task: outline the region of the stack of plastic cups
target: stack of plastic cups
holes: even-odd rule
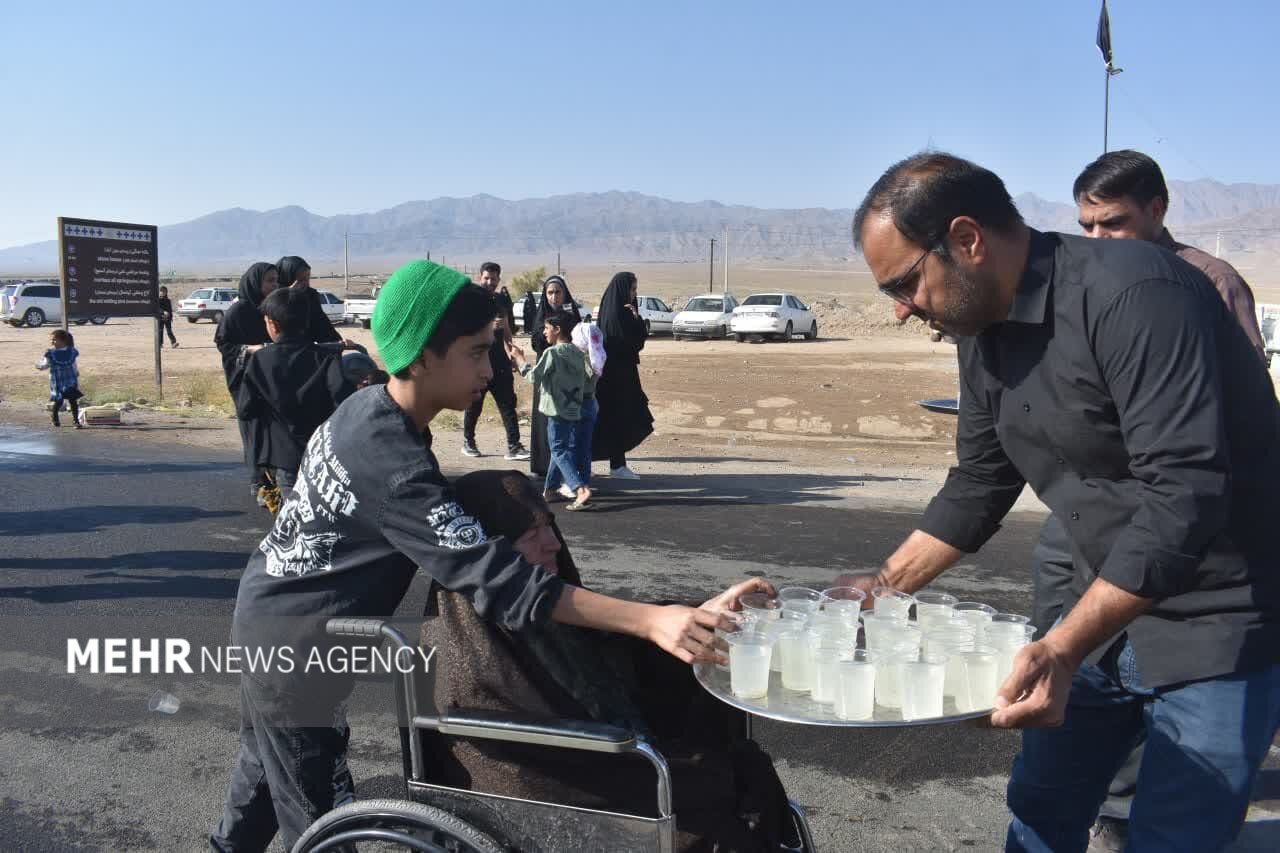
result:
[[[779,648],[778,643],[782,634],[791,631],[802,631],[808,629],[809,615],[803,612],[792,610],[779,610],[777,619],[762,623],[763,630],[775,641],[775,652],[771,660],[771,671],[782,673],[782,655],[778,652]]]
[[[843,720],[868,720],[874,717],[875,691],[878,655],[874,652],[861,649],[854,651],[849,657],[838,664],[838,680],[835,705],[836,716]]]
[[[916,620],[922,630],[926,630],[933,621],[941,619],[949,619],[957,602],[955,597],[945,593],[933,592],[920,592],[914,596],[916,604]]]
[[[877,587],[872,590],[872,596],[874,600],[874,611],[889,616],[895,616],[903,621],[908,621],[911,607],[915,602],[915,598],[908,594],[889,587]]]

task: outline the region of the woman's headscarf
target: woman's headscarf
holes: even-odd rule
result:
[[[278,269],[275,265],[264,262],[259,262],[251,265],[241,277],[239,282],[238,293],[240,299],[246,302],[254,308],[258,309],[264,297],[262,290],[262,279],[269,270]]]
[[[536,525],[550,524],[562,546],[557,556],[559,576],[568,583],[581,586],[581,578],[555,521],[554,514],[528,477],[517,471],[478,471],[460,477],[453,484],[455,497],[462,508],[479,522],[488,536],[504,536],[513,543]]]
[[[296,283],[299,272],[304,269],[309,270],[310,266],[304,259],[298,256],[284,256],[276,264],[278,271],[280,287],[288,287]]]
[[[625,306],[631,302],[631,290],[638,281],[634,273],[624,271],[614,275],[609,283],[599,306],[597,321],[606,340],[626,338],[628,330],[626,324],[628,318],[633,316]]]
[[[565,293],[565,299],[560,309],[576,310],[577,306],[564,278],[559,275],[551,275],[546,278],[542,284],[541,297],[534,320],[532,329],[525,330],[530,332],[532,345],[535,351],[539,353],[548,345],[543,332],[546,317],[550,316],[551,309],[546,296],[548,287],[553,283],[558,283]]]

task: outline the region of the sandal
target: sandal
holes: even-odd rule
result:
[[[587,502],[583,502],[576,500],[565,507],[566,511],[588,511],[593,510],[595,506]]]

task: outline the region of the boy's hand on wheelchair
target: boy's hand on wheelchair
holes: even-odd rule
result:
[[[722,624],[722,617],[718,612],[679,605],[668,605],[655,608],[648,626],[648,639],[653,643],[685,663],[712,662],[716,660],[714,649],[714,631],[718,626],[730,630],[732,625],[726,621]]]
[[[772,584],[763,578],[749,578],[730,587],[702,604],[701,609],[717,612],[741,610],[738,598],[746,593],[761,592],[770,595],[776,595],[776,590]]]

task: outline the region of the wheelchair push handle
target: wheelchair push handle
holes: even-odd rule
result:
[[[374,639],[388,639],[399,647],[412,649],[413,647],[400,631],[387,621],[374,619],[336,618],[327,621],[325,628],[327,634],[333,636],[359,637]]]

